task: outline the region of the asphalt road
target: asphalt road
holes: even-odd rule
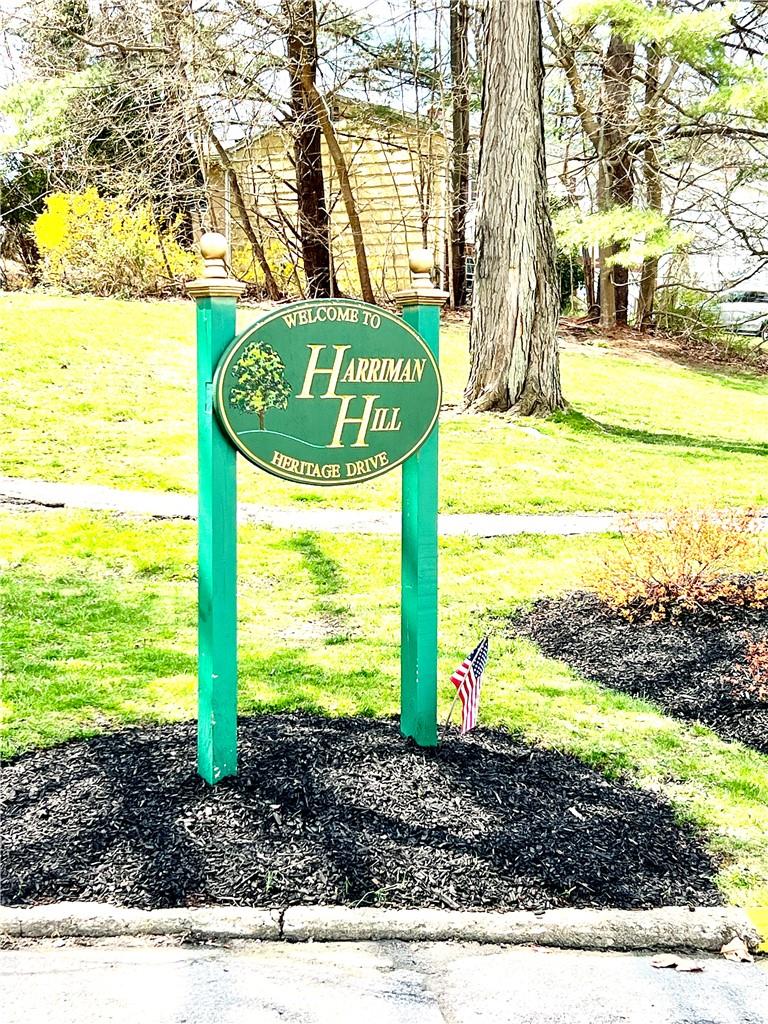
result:
[[[354,1024],[484,1024],[489,1021],[528,1024],[768,1024],[768,973],[756,966],[730,963],[719,958],[704,959],[705,972],[692,975],[652,968],[650,956],[435,943],[304,944],[266,943],[231,947],[57,946],[48,943],[0,952],[2,1024],[105,1024]]]

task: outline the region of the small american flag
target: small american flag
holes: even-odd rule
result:
[[[461,735],[466,734],[476,726],[482,676],[487,662],[489,646],[489,638],[487,634],[450,677],[457,690],[457,695],[462,703],[462,716]]]

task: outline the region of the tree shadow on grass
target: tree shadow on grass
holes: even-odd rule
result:
[[[571,409],[566,412],[556,414],[555,421],[564,424],[571,429],[574,433],[656,446],[667,446],[694,449],[703,449],[713,453],[745,454],[763,456],[768,454],[768,443],[734,440],[714,437],[689,435],[670,432],[655,432],[608,423],[586,415],[575,409]]]
[[[315,591],[319,595],[336,594],[344,589],[345,580],[339,563],[329,555],[323,548],[318,534],[310,531],[301,531],[281,542],[285,548],[299,552],[302,558],[303,566],[309,577]]]
[[[85,573],[65,573],[50,577],[18,568],[0,578],[0,599],[5,649],[4,698],[14,714],[5,731],[6,752],[12,753],[31,744],[47,744],[108,726],[110,722],[135,721],[152,716],[158,696],[158,679],[188,677],[190,693],[197,670],[196,654],[176,647],[180,623],[191,629],[194,610],[187,597],[173,597],[141,582],[116,575],[95,576]],[[242,710],[299,709],[324,713],[340,708],[368,715],[394,708],[397,680],[374,668],[351,668],[354,647],[344,643],[325,650],[322,665],[314,662],[304,649],[283,649],[266,656],[256,654],[242,635],[240,665]],[[327,566],[310,535],[300,547],[319,566],[319,577],[335,588],[338,581],[334,562]]]
[[[719,371],[702,369],[694,366],[697,376],[728,389],[753,393],[768,396],[768,390],[766,386],[766,373],[747,373],[737,370],[729,372],[725,370]]]

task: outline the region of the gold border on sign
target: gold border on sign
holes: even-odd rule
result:
[[[321,487],[352,486],[381,476],[403,464],[423,445],[430,435],[438,419],[442,402],[442,381],[439,366],[431,350],[423,337],[400,317],[376,306],[357,300],[331,299],[322,300],[303,300],[287,304],[255,321],[247,327],[235,338],[218,363],[214,378],[214,408],[219,420],[233,444],[248,461],[277,478]],[[438,388],[438,398],[436,411],[428,427],[420,439],[407,454],[383,468],[359,478],[318,482],[295,474],[277,473],[273,466],[254,456],[243,445],[232,427],[224,410],[223,381],[234,354],[252,332],[265,326],[273,320],[285,316],[286,311],[314,305],[319,302],[375,310],[377,315],[388,319],[413,336],[425,351],[435,371]]]

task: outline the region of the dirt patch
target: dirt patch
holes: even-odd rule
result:
[[[669,360],[690,368],[706,371],[763,374],[768,373],[768,353],[756,347],[750,348],[742,345],[742,339],[736,336],[732,346],[716,341],[698,340],[652,332],[642,332],[631,327],[617,327],[607,330],[589,322],[563,318],[560,323],[559,332],[561,348],[576,351],[588,351],[595,355],[615,353],[626,355],[637,361],[655,362],[661,360]]]
[[[745,691],[747,680],[745,661],[749,644],[768,639],[768,611],[743,608],[713,607],[670,622],[629,622],[607,607],[593,593],[579,592],[558,598],[540,600],[527,615],[513,622],[513,630],[533,639],[547,656],[561,660],[584,675],[615,690],[653,701],[672,717],[707,725],[725,739],[739,741],[768,754],[768,703]]]
[[[514,910],[568,906],[635,908],[721,902],[712,879],[715,868],[696,829],[677,824],[672,807],[655,794],[607,778],[570,756],[524,744],[500,730],[479,730],[465,741],[453,736],[436,750],[420,750],[401,738],[395,721],[288,714],[242,718],[240,728],[241,773],[211,790],[195,773],[195,729],[191,723],[112,733],[25,755],[6,766],[2,786],[4,836],[2,902],[25,905],[58,900],[93,900],[146,908],[207,904],[279,907],[297,903]]]
[[[310,642],[333,640],[348,633],[349,629],[347,618],[337,615],[323,614],[304,620],[298,620],[290,627],[277,632],[276,637],[282,641],[292,645],[301,645]]]

